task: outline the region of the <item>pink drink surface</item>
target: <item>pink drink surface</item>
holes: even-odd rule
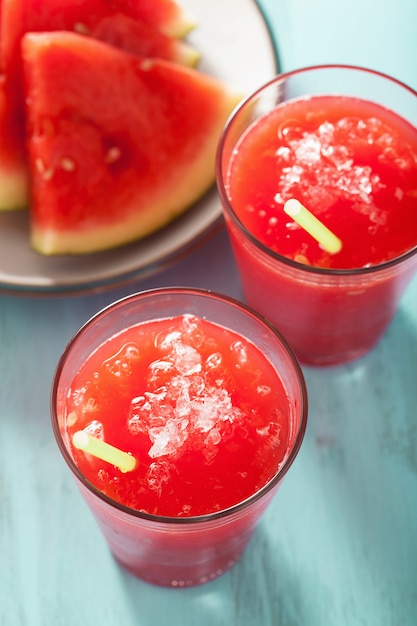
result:
[[[232,331],[191,315],[149,322],[132,327],[106,341],[86,360],[73,380],[66,407],[68,436],[81,429],[131,454],[139,461],[133,472],[121,473],[117,468],[72,447],[73,457],[83,475],[106,495],[130,508],[161,516],[182,517],[204,515],[225,509],[246,499],[267,483],[276,473],[287,452],[289,435],[289,403],[284,387],[277,373],[258,348]]]
[[[271,250],[303,264],[327,268],[360,268],[378,264],[398,256],[417,245],[417,130],[395,114],[371,102],[347,97],[316,96],[286,102],[250,127],[239,143],[229,166],[227,181],[228,196],[238,217],[251,233]],[[340,253],[332,255],[322,250],[316,241],[283,212],[283,205],[289,198],[297,198],[344,242]]]

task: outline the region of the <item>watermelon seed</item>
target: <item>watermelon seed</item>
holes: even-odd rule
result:
[[[67,417],[67,426],[74,426],[78,419],[77,413],[73,411],[74,412],[70,412]]]
[[[35,161],[35,165],[38,171],[38,172],[42,174],[45,170],[45,166],[41,158],[36,158]]]
[[[153,59],[148,58],[146,59],[141,60],[140,64],[140,68],[142,71],[146,71],[150,70],[154,67],[154,63]]]
[[[73,160],[67,157],[65,157],[61,159],[60,164],[63,170],[70,172],[75,170],[75,164]]]
[[[120,148],[119,148],[115,146],[110,148],[107,152],[105,156],[105,162],[109,164],[116,162],[119,158],[120,158],[121,154]]]
[[[35,165],[43,180],[49,180],[52,178],[53,174],[53,169],[51,168],[46,168],[44,163],[41,158],[39,158],[39,157],[35,159]]]
[[[89,28],[84,24],[80,22],[76,22],[74,25],[74,31],[80,34],[87,35],[89,34]]]

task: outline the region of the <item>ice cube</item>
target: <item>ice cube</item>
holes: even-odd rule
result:
[[[305,135],[301,141],[295,142],[293,148],[296,161],[306,165],[311,166],[320,161],[322,144],[320,137],[311,133]]]
[[[154,344],[157,349],[162,351],[167,352],[172,349],[172,346],[180,339],[181,335],[180,331],[170,328],[171,329],[166,329],[157,334],[154,341]]]
[[[189,394],[193,397],[201,395],[204,391],[206,385],[204,377],[198,374],[194,374],[193,376],[189,377]]]
[[[223,357],[221,353],[220,352],[216,352],[209,355],[206,360],[205,365],[208,370],[215,369],[217,369],[221,367],[223,363]]]
[[[264,397],[270,394],[271,392],[272,391],[270,386],[266,385],[258,385],[256,389],[256,390],[259,395]]]
[[[171,469],[170,464],[165,461],[160,461],[151,463],[148,469],[147,476],[147,482],[150,489],[157,492],[160,497],[163,485],[169,480]]]
[[[175,372],[175,368],[173,364],[170,360],[166,359],[161,359],[150,363],[148,370],[148,384],[151,388],[155,389],[164,385],[172,376]]]
[[[85,426],[84,431],[88,434],[98,439],[103,440],[104,440],[104,429],[103,425],[100,421],[96,420],[94,420]]]
[[[138,359],[140,355],[139,347],[135,344],[130,342],[126,344],[114,355],[105,360],[103,364],[106,370],[115,377],[120,377],[132,374],[132,362]]]
[[[235,355],[238,365],[245,365],[248,361],[248,357],[247,348],[243,342],[237,339],[230,347],[231,352]]]
[[[175,399],[176,401],[174,411],[175,416],[182,418],[186,416],[190,413],[191,408],[189,388],[189,380],[185,377],[181,377],[179,375],[176,379],[176,394]]]
[[[160,389],[158,393],[151,393],[147,392],[142,396],[133,399],[131,403],[130,416],[127,423],[127,427],[131,433],[137,435],[142,434],[147,435],[150,427],[159,427],[164,425],[165,421],[171,414],[171,408],[164,401],[166,394],[166,389]]]
[[[161,456],[172,455],[178,452],[188,437],[187,428],[189,421],[186,419],[181,420],[177,419],[167,419],[163,427],[151,428],[149,431],[149,435],[152,445],[148,453],[151,458],[156,458]]]
[[[72,404],[76,407],[81,405],[84,401],[88,388],[87,386],[83,386],[69,391],[68,396],[72,400]]]
[[[201,356],[197,350],[190,346],[180,342],[174,344],[171,355],[172,362],[178,372],[184,375],[190,375],[201,371]]]
[[[186,313],[183,317],[182,330],[182,338],[184,342],[197,349],[201,347],[204,343],[205,339],[205,335],[199,325],[196,317]]]

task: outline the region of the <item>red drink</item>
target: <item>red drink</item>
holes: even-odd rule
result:
[[[248,498],[272,479],[288,451],[290,410],[286,392],[275,370],[254,345],[231,331],[194,316],[185,316],[154,321],[131,327],[106,341],[83,364],[72,382],[70,395],[66,402],[67,430],[69,437],[81,429],[133,455],[139,461],[133,471],[123,473],[112,465],[74,448],[71,453],[82,474],[104,494],[126,506],[153,515],[180,517],[205,515],[228,508]]]
[[[247,100],[229,123],[219,148],[218,181],[228,226],[246,297],[250,304],[270,319],[291,343],[300,359],[307,363],[320,364],[339,363],[359,356],[371,348],[384,333],[397,308],[398,300],[415,269],[417,244],[417,131],[414,125],[378,102],[356,96],[382,90],[375,83],[388,83],[383,96],[400,102],[403,91],[409,106],[417,110],[416,94],[387,77],[354,68],[321,67],[304,70],[280,77]],[[284,213],[283,206],[290,197],[299,200],[343,242],[341,252],[331,254],[322,249],[316,240]],[[315,76],[312,95],[300,94],[299,82],[304,73]],[[368,81],[358,87],[355,76],[363,71]],[[342,83],[343,89],[334,87],[335,77]],[[288,92],[279,105],[276,98]],[[255,111],[250,119],[248,109]],[[291,97],[293,89],[299,97]],[[334,88],[338,95],[331,95]]]
[[[58,366],[53,393],[53,422],[57,440],[87,502],[94,513],[116,559],[134,574],[153,583],[175,586],[200,584],[218,576],[232,566],[242,553],[260,517],[298,451],[304,433],[306,417],[306,394],[301,372],[291,353],[278,334],[253,313],[235,302],[204,292],[173,289],[139,294],[116,303],[93,318],[70,343]],[[124,473],[111,464],[74,447],[71,438],[80,430],[133,455],[138,460],[135,469]]]
[[[398,257],[417,245],[417,129],[381,106],[357,99],[334,96],[318,96],[293,100],[281,105],[251,127],[240,141],[229,165],[227,184],[229,198],[238,217],[248,230],[268,248],[295,261],[318,267],[345,269],[367,267]],[[336,254],[329,254],[303,229],[283,212],[284,202],[292,197],[298,199],[343,241],[343,248]]]

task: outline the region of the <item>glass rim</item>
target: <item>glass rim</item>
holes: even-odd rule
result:
[[[237,215],[229,199],[225,189],[223,173],[223,151],[226,140],[235,120],[243,109],[263,92],[274,86],[294,76],[320,70],[341,70],[369,74],[388,81],[394,85],[406,91],[417,99],[417,91],[405,83],[387,74],[377,70],[356,65],[344,64],[319,64],[299,68],[278,74],[273,78],[259,87],[244,98],[240,102],[234,109],[226,122],[218,144],[216,156],[216,178],[218,191],[223,208],[226,213],[246,239],[266,256],[293,269],[309,274],[340,277],[350,277],[382,272],[403,263],[417,254],[417,244],[400,255],[381,263],[359,268],[327,268],[307,265],[287,257],[269,248],[250,232]]]
[[[307,428],[308,402],[307,387],[302,369],[297,357],[290,345],[277,329],[265,318],[250,306],[234,298],[209,289],[186,287],[159,287],[134,293],[119,299],[107,305],[92,316],[78,329],[69,341],[63,351],[57,364],[53,378],[50,399],[51,420],[53,432],[61,454],[72,473],[82,486],[101,501],[124,514],[139,520],[164,524],[192,525],[228,518],[246,509],[272,490],[283,478],[291,466],[299,452]],[[240,502],[219,511],[198,516],[180,517],[157,515],[131,508],[113,499],[102,492],[82,474],[72,457],[62,437],[56,404],[61,375],[67,359],[73,348],[84,335],[94,324],[116,308],[126,306],[129,302],[170,293],[180,295],[194,295],[216,299],[241,310],[251,316],[262,326],[270,331],[284,348],[299,384],[301,400],[300,422],[291,448],[273,477],[259,490]]]

